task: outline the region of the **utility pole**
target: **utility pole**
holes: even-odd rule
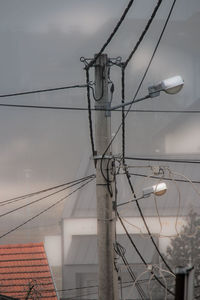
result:
[[[116,217],[114,207],[111,184],[108,180],[112,178],[111,173],[110,158],[112,158],[112,153],[111,146],[109,146],[111,139],[111,120],[110,111],[106,111],[110,106],[108,95],[108,59],[106,54],[102,54],[97,58],[95,65],[95,80],[96,84],[95,91],[96,102],[95,106],[96,110],[95,117],[95,122],[96,166],[96,184],[97,212],[98,256],[99,272],[99,300],[118,300],[118,282],[117,271],[115,267],[115,254],[114,250],[116,221]]]

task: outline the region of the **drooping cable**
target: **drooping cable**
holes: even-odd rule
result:
[[[125,157],[124,159],[125,155],[125,108],[123,105],[122,110],[122,161],[124,165],[125,162]],[[121,69],[121,100],[122,98],[121,103],[124,104],[125,102],[125,69],[123,66]]]
[[[145,266],[148,267],[148,264],[147,263],[136,246],[133,240],[128,232],[128,231],[121,218],[118,212],[117,211],[117,216],[127,236],[135,250],[138,255],[143,263],[144,263]],[[162,282],[156,275],[152,270],[150,270],[151,274],[153,274],[156,281],[166,290],[172,295],[174,295],[174,293],[167,288],[166,287]]]
[[[124,263],[127,268],[128,272],[131,277],[133,281],[133,284],[136,280],[136,277],[131,267],[126,258],[125,253],[126,250],[125,249],[122,245],[117,242],[116,242],[115,246],[115,250],[118,255],[120,256]],[[146,297],[145,293],[139,283],[137,282],[135,285],[138,292],[141,298],[142,299],[146,299]]]
[[[154,9],[152,14],[146,25],[144,30],[141,35],[133,50],[132,50],[130,54],[126,60],[122,65],[121,72],[122,72],[121,79],[122,90],[121,95],[122,100],[121,101],[123,105],[125,101],[125,70],[128,64],[137,50],[143,39],[147,33],[150,27],[151,23],[152,23],[161,4],[163,0],[158,0],[158,2]],[[125,154],[125,107],[122,107],[122,155],[123,163],[125,163],[125,158],[124,160]]]
[[[126,68],[128,64],[137,50],[145,36],[149,29],[151,24],[153,21],[160,6],[163,0],[158,0],[157,4],[154,9],[152,14],[146,25],[144,30],[141,35],[138,41],[135,46],[126,60],[123,65],[124,68]]]
[[[147,67],[139,84],[135,94],[134,93],[133,101],[135,100],[138,94],[145,79],[152,62],[154,58],[161,41],[161,40],[163,36],[167,26],[172,13],[176,2],[178,0],[174,0],[168,15],[164,25],[162,31],[160,35],[157,43],[155,47],[152,55],[149,62]],[[105,154],[107,150],[111,145],[115,139],[120,130],[122,126],[122,122],[117,129],[106,150],[105,149]],[[125,120],[128,114],[131,109],[132,105],[130,105],[126,112],[125,116]]]
[[[56,91],[69,89],[80,88],[85,88],[86,86],[86,84],[81,84],[83,85],[75,85],[63,86],[55,88],[43,89],[34,90],[30,91],[19,92],[6,94],[0,94],[0,98],[8,97],[19,96],[32,94],[41,93],[51,92]]]
[[[124,20],[128,12],[132,6],[135,0],[130,0],[121,17],[120,18],[120,19],[116,25],[114,29],[110,35],[107,40],[102,47],[98,53],[93,60],[91,60],[89,64],[86,67],[86,69],[88,69],[93,66],[96,61],[103,52],[108,45],[111,41],[117,32],[119,28]]]
[[[89,125],[90,137],[92,152],[94,158],[95,155],[95,149],[93,133],[92,119],[91,108],[90,90],[89,85],[89,69],[86,69],[86,77],[87,89],[87,93],[88,109],[88,113]]]
[[[0,103],[0,107],[20,108],[22,109],[26,108],[31,109],[38,109],[57,110],[77,111],[88,111],[88,108],[86,107],[80,107],[60,106],[51,106],[35,105],[15,104]],[[139,113],[175,113],[182,114],[180,113],[187,114],[199,114],[200,112],[200,110],[155,110],[135,109],[125,109],[124,107],[124,111],[126,112]],[[102,111],[106,111],[106,109],[91,108],[91,111],[96,111],[100,110]],[[116,110],[118,109],[112,111],[115,113],[116,112],[121,113],[121,110]]]
[[[200,160],[190,159],[186,160],[188,159],[182,159],[174,158],[176,159],[164,158],[160,158],[144,157],[125,157],[126,160],[144,161],[148,161],[163,162],[171,162],[176,163],[193,164],[200,164]]]
[[[130,175],[141,177],[147,177],[155,179],[161,179],[161,177],[150,175],[152,176],[144,175],[146,174],[141,174],[129,172]],[[174,181],[186,183],[198,183],[199,185],[200,181],[200,180],[191,180],[189,181],[185,179],[186,180],[182,179],[174,178]],[[162,180],[172,181],[172,179],[168,177],[163,177],[162,175]]]
[[[65,186],[64,188],[60,189],[59,190],[49,194],[40,198],[27,203],[11,210],[7,212],[0,214],[0,218],[8,215],[19,210],[29,206],[33,204],[37,203],[50,197],[57,194],[70,188],[84,182],[88,180],[88,178],[87,178],[85,179],[84,179],[80,181],[67,186],[67,187]]]
[[[142,210],[138,201],[137,200],[135,201],[139,212],[147,231],[150,238],[157,252],[165,265],[170,272],[174,274],[173,270],[171,268],[164,258],[157,245],[155,242],[153,237],[148,226],[144,216]],[[126,176],[131,190],[133,194],[134,198],[136,198],[136,196],[134,192],[133,186],[130,178],[130,175],[127,170],[126,172]]]
[[[62,184],[58,185],[52,187],[37,191],[27,194],[12,198],[6,200],[0,201],[0,206],[4,206],[13,203],[29,198],[40,194],[43,193],[49,192],[49,191],[64,187],[64,186],[68,186],[74,184],[80,183],[84,180],[92,178],[95,178],[95,176],[93,173],[92,175],[86,176],[79,179]]]
[[[0,238],[2,238],[15,231],[31,221],[38,217],[52,208],[59,204],[65,200],[73,194],[81,189],[95,179],[93,178],[87,181],[87,182],[83,184],[79,187],[66,196],[60,199],[53,204],[49,206],[45,209],[35,215],[19,225],[13,228],[7,232],[1,235]]]

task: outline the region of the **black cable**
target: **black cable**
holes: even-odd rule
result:
[[[67,185],[67,186],[75,183],[81,183],[82,181],[83,180],[97,177],[93,174],[70,182],[69,182],[55,186],[45,189],[38,191],[23,195],[16,197],[1,201],[0,204],[0,206],[2,206],[26,199],[40,194],[43,193],[59,188],[60,188]]]
[[[55,91],[62,90],[77,88],[84,88],[88,85],[85,84],[81,84],[83,85],[75,85],[65,86],[54,88],[45,89],[41,89],[29,91],[20,92],[5,94],[0,94],[0,98],[5,97],[9,97],[25,95],[31,94],[42,93]]]
[[[22,108],[39,109],[60,110],[79,111],[88,111],[88,108],[84,107],[76,107],[50,106],[34,105],[14,104],[0,103],[0,107],[5,107]],[[125,112],[131,112],[136,113],[134,112],[141,113],[178,113],[199,114],[200,112],[200,110],[153,110],[133,109],[124,109]],[[106,111],[106,109],[95,108],[91,108],[91,111],[96,111],[100,110],[102,111]],[[120,112],[121,114],[121,110],[117,109],[116,109],[111,112]]]
[[[92,121],[91,106],[90,92],[89,83],[90,82],[89,79],[89,69],[86,69],[86,78],[87,88],[87,92],[88,108],[88,114],[89,124],[90,138],[92,150],[93,158],[95,155],[95,148],[94,144],[93,129]]]
[[[159,8],[163,0],[158,0],[158,2],[154,9],[152,14],[146,25],[144,30],[141,35],[133,50],[132,50],[130,54],[123,65],[123,68],[126,68],[128,64],[137,50],[142,41],[146,34],[151,24],[154,19]]]
[[[172,181],[172,179],[167,177],[163,177],[153,176],[152,175],[150,176],[143,174],[133,173],[129,172],[130,175],[141,177],[146,177],[155,179],[159,179],[160,181],[160,179],[165,180]],[[187,181],[189,180],[187,180],[174,178],[173,181],[181,182],[186,183],[191,183],[189,182],[196,183],[200,183],[200,181],[194,180]]]
[[[154,9],[152,14],[146,25],[144,30],[141,35],[133,50],[132,50],[130,54],[126,60],[122,65],[122,74],[121,78],[122,86],[122,96],[121,94],[122,100],[122,104],[124,104],[125,100],[125,69],[130,61],[137,50],[143,39],[148,31],[150,26],[153,21],[160,6],[163,0],[158,0],[158,2]],[[125,152],[125,109],[126,108],[122,107],[122,153],[123,163],[125,163],[125,158],[124,160]]]
[[[125,108],[123,105],[122,110],[122,159],[124,165],[125,162],[125,158],[124,160],[125,154]],[[121,72],[121,100],[122,98],[121,103],[124,104],[125,102],[125,69],[126,68],[122,67]]]
[[[124,247],[120,244],[117,241],[115,245],[115,250],[117,254],[121,257],[124,263],[127,268],[129,274],[133,280],[133,284],[136,280],[136,276],[133,271],[125,256],[125,251],[126,251]],[[135,285],[138,292],[141,298],[142,299],[146,299],[146,296],[142,288],[138,282],[136,282]]]
[[[83,179],[83,180],[72,184],[59,190],[54,192],[50,194],[40,198],[32,201],[16,208],[4,213],[0,214],[0,218],[8,215],[23,208],[27,207],[31,205],[39,202],[52,196],[57,194],[70,188],[84,182],[85,181],[89,179]]]
[[[148,265],[144,258],[143,257],[140,252],[137,248],[135,244],[127,230],[127,229],[122,220],[121,217],[120,217],[118,212],[117,211],[117,215],[120,222],[125,231],[126,234],[135,250],[138,255],[143,263],[144,263],[145,266],[148,267]],[[152,275],[154,275],[156,281],[166,290],[171,294],[174,295],[174,293],[168,289],[156,275],[151,269],[150,271]]]
[[[175,275],[173,271],[169,265],[164,258],[157,245],[155,242],[153,237],[146,222],[146,221],[141,208],[139,203],[136,198],[136,200],[135,201],[141,217],[142,217],[143,222],[145,226],[149,236],[157,252],[165,265],[170,272]],[[130,187],[133,192],[133,188],[132,183],[130,177],[130,175],[127,170],[126,175],[127,179]],[[135,193],[133,193],[135,199]]]
[[[66,199],[79,190],[85,186],[89,183],[95,179],[93,178],[87,181],[87,182],[83,184],[75,190],[71,192],[71,193],[55,202],[55,203],[51,205],[34,216],[30,218],[24,222],[17,226],[5,233],[0,236],[0,238],[2,238],[15,231],[26,224],[38,217],[47,211],[60,203]]]
[[[162,38],[171,15],[175,4],[177,0],[174,0],[167,18],[166,20],[163,28],[159,38],[152,55],[148,65],[144,73],[139,85],[135,94],[133,98],[133,102],[135,100],[139,92],[144,80],[145,79],[152,62],[157,50]],[[111,140],[109,144],[104,153],[104,155],[112,144],[120,130],[122,126],[122,123],[121,123],[116,131],[114,136]],[[128,108],[125,116],[125,120],[128,114],[131,109],[132,105],[130,105],[129,110]]]
[[[130,0],[121,17],[120,18],[120,19],[115,27],[113,31],[110,35],[107,40],[102,47],[98,53],[92,61],[91,59],[91,61],[86,67],[86,69],[88,69],[93,66],[96,61],[98,58],[103,52],[108,45],[111,41],[114,36],[118,30],[120,26],[124,20],[129,10],[133,4],[135,0]]]
[[[180,159],[176,158],[176,159],[165,158],[161,159],[163,158],[158,158],[142,157],[125,157],[126,160],[144,161],[148,161],[165,162],[182,163],[195,164],[200,164],[200,160],[193,160],[189,159],[191,160]]]

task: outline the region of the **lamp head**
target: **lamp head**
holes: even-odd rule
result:
[[[179,92],[182,88],[184,84],[184,81],[181,76],[178,75],[164,80],[148,88],[149,92],[149,96],[152,98],[160,95],[160,92],[163,91],[169,94],[175,94]]]
[[[165,183],[163,182],[143,189],[143,197],[146,198],[144,197],[149,197],[152,193],[156,195],[157,196],[161,196],[165,194],[167,190],[167,187]]]

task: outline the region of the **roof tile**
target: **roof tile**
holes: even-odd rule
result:
[[[1,245],[0,248],[0,294],[4,294],[4,295],[17,298],[22,300],[27,298],[26,297],[30,290],[33,295],[37,295],[41,299],[53,299],[57,300],[56,293],[44,247],[43,243],[31,243],[27,244]]]

